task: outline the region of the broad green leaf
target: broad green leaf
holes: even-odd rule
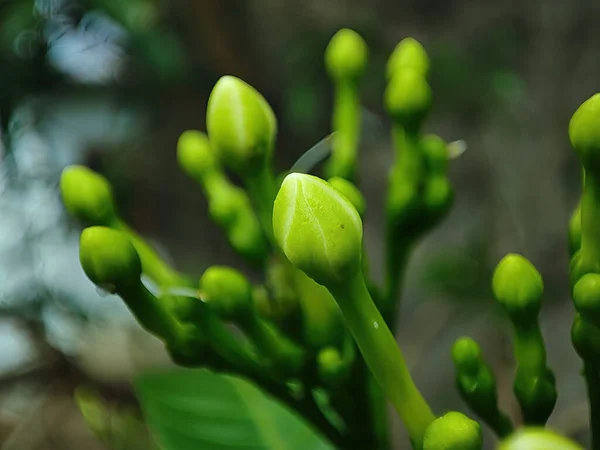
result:
[[[227,449],[264,450],[332,450],[331,446],[297,416],[277,401],[264,393],[254,385],[240,378],[218,374],[205,370],[178,369],[173,371],[144,375],[135,383],[147,422],[152,430],[157,441],[163,450],[222,450]]]

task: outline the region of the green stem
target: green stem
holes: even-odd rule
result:
[[[586,381],[588,392],[590,415],[590,423],[591,445],[590,450],[600,450],[600,372],[598,367],[592,363],[584,362],[584,376]]]
[[[359,274],[353,281],[345,285],[333,286],[329,287],[338,303],[348,326],[355,339],[368,367],[376,380],[395,407],[408,430],[412,442],[417,448],[421,446],[426,428],[435,418],[430,408],[415,385],[406,365],[404,358],[392,334],[372,300],[366,286],[363,276]]]
[[[395,330],[400,320],[401,296],[401,290],[404,276],[407,266],[412,246],[406,241],[396,241],[396,244],[388,244],[385,250],[386,254],[385,277],[385,291],[382,307],[383,314],[386,321],[392,330]],[[388,230],[386,242],[391,243],[395,242],[393,237],[398,235],[396,231],[392,226],[388,226]]]
[[[360,134],[360,104],[356,86],[354,82],[350,81],[341,81],[336,86],[333,115],[333,128],[336,133],[334,137],[333,150],[327,169],[327,177],[338,176],[349,180],[353,180],[355,176],[356,166],[356,157]]]
[[[597,262],[600,261],[600,234],[597,229],[600,222],[600,179],[592,172],[586,171],[585,176],[584,187],[581,204],[581,251],[583,259]]]
[[[538,372],[546,369],[546,352],[543,337],[539,325],[536,320],[536,322],[527,327],[515,326],[515,350],[516,358],[520,366],[527,370]]]
[[[274,200],[277,193],[277,188],[273,170],[269,164],[266,164],[261,170],[251,176],[246,177],[244,180],[250,199],[253,205],[262,228],[269,241],[277,248],[273,233],[272,222]]]
[[[192,279],[178,272],[169,266],[154,250],[149,244],[123,221],[121,219],[117,219],[112,225],[112,228],[119,230],[127,234],[139,255],[141,260],[144,274],[145,274],[161,287],[170,287],[174,286],[181,287],[196,287],[196,282]]]

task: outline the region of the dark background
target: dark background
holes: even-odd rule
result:
[[[280,119],[276,158],[279,169],[288,169],[300,155],[330,132],[331,87],[323,66],[323,52],[330,37],[341,27],[353,28],[364,36],[370,48],[370,64],[362,84],[363,106],[381,117],[385,62],[398,40],[411,35],[424,43],[432,60],[431,82],[436,103],[426,128],[450,141],[464,138],[469,150],[450,165],[457,203],[448,219],[420,245],[410,265],[407,278],[400,340],[416,380],[436,410],[463,409],[454,388],[449,348],[456,337],[466,334],[478,337],[497,372],[503,405],[516,417],[517,409],[511,393],[513,369],[508,324],[489,297],[491,270],[506,252],[519,252],[533,261],[545,277],[546,293],[542,319],[551,367],[556,371],[560,398],[550,424],[583,440],[588,421],[580,363],[568,341],[573,312],[567,291],[567,223],[579,195],[580,167],[568,143],[567,124],[576,107],[600,88],[600,3],[593,1],[369,0],[170,0],[0,0],[0,121],[2,136],[0,167],[0,450],[101,448],[87,430],[72,399],[74,387],[93,384],[114,406],[134,404],[129,381],[145,368],[169,364],[158,343],[135,325],[119,300],[97,291],[82,274],[77,257],[78,225],[64,215],[57,190],[60,172],[66,164],[83,163],[105,174],[114,185],[121,214],[181,269],[198,276],[211,264],[243,265],[219,231],[206,217],[207,206],[200,189],[179,170],[174,156],[178,134],[189,128],[204,129],[206,100],[215,81],[224,74],[238,75],[263,93]],[[385,174],[393,156],[384,126],[365,123],[359,174],[369,204],[365,227],[375,278],[381,278],[382,206]],[[397,436],[403,432],[396,419],[392,419]]]

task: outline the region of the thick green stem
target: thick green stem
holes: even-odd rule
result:
[[[385,320],[394,332],[400,320],[401,292],[404,275],[407,267],[412,246],[407,241],[396,241],[396,244],[387,244],[386,249],[385,284],[385,291],[384,300],[382,303],[382,312]],[[393,227],[389,226],[386,242],[390,243],[394,242],[394,236],[397,235],[396,231]]]
[[[584,362],[584,374],[588,390],[590,426],[591,444],[590,450],[600,450],[600,371],[597,366],[588,362]]]
[[[328,287],[338,302],[348,326],[355,339],[368,367],[386,395],[395,407],[408,430],[412,442],[417,448],[421,447],[426,428],[435,418],[430,408],[415,385],[406,365],[404,358],[392,334],[372,300],[366,286],[363,276],[359,274],[352,282],[345,285],[333,286]]]
[[[527,327],[515,327],[515,350],[516,358],[520,366],[527,370],[536,371],[545,370],[546,366],[546,352],[543,337],[538,323],[536,322]]]
[[[353,180],[355,176],[357,151],[360,135],[360,104],[356,86],[353,81],[340,81],[336,86],[333,116],[333,129],[336,133],[334,137],[333,150],[327,169],[327,177],[339,176],[346,179]]]

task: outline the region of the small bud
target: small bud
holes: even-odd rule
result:
[[[584,450],[579,445],[556,433],[545,428],[537,427],[527,427],[518,430],[508,438],[502,441],[498,446],[498,450],[548,450],[552,449],[569,450]]]
[[[580,314],[592,323],[600,324],[600,274],[589,273],[580,278],[573,290],[573,298],[575,307]]]
[[[572,117],[569,126],[569,136],[573,147],[577,152],[584,167],[588,170],[598,171],[600,168],[600,93],[597,93],[583,103],[576,111]]]
[[[326,347],[319,352],[317,358],[318,370],[321,380],[328,386],[333,387],[337,387],[344,382],[348,374],[348,367],[343,360],[339,351],[333,347]]]
[[[328,73],[334,79],[339,81],[346,80],[357,80],[362,74],[366,66],[368,59],[368,49],[366,44],[362,37],[354,31],[349,29],[340,29],[332,38],[327,47],[325,54],[325,62]]]
[[[451,207],[453,202],[454,196],[453,190],[449,180],[444,176],[437,175],[429,178],[426,182],[423,203],[427,216],[431,219],[430,226],[434,224],[439,220],[444,217]]]
[[[492,285],[494,295],[497,301],[501,303],[513,322],[529,324],[537,318],[541,305],[541,299],[543,292],[543,282],[540,274],[530,261],[518,254],[507,254],[497,266],[493,276]]]
[[[448,166],[449,157],[449,153],[446,142],[438,136],[434,135],[427,135],[422,138],[420,143],[426,158],[427,169],[430,174],[438,175],[445,174]]]
[[[361,217],[364,215],[366,208],[366,201],[364,197],[358,188],[351,182],[343,178],[339,177],[333,177],[328,180],[328,183],[336,189],[346,197],[350,201]]]
[[[475,374],[478,372],[481,366],[481,350],[477,342],[470,338],[466,337],[462,337],[457,340],[453,346],[452,353],[453,360],[457,368],[460,373]]]
[[[199,289],[201,298],[207,306],[225,320],[234,320],[248,314],[251,308],[252,296],[252,287],[246,278],[240,273],[232,268],[221,266],[212,266],[205,271],[200,280]]]
[[[80,239],[80,260],[84,271],[90,280],[97,285],[110,292],[118,292],[131,286],[137,285],[140,281],[142,270],[139,256],[126,234],[110,228],[98,226],[93,226],[83,230]]]
[[[201,179],[214,170],[218,165],[210,146],[210,143],[206,134],[195,130],[188,130],[181,134],[177,144],[177,156],[180,167],[191,177],[197,179]]]
[[[430,63],[429,58],[424,48],[418,41],[410,37],[404,39],[396,46],[389,59],[387,65],[387,76],[391,79],[394,75],[396,73],[404,69],[409,68],[414,70],[424,77],[428,76]]]
[[[216,83],[209,97],[207,111],[207,128],[211,146],[220,161],[233,170],[242,175],[255,172],[264,165],[272,150],[276,133],[276,121],[272,110],[260,93],[243,81],[233,76],[224,76]]]
[[[91,225],[109,225],[116,219],[111,186],[103,176],[83,166],[77,165],[73,165],[65,168],[62,173],[60,183],[61,196],[65,206],[69,213],[86,224]]]
[[[585,319],[582,315],[578,313],[575,316],[571,332],[571,336],[574,348],[583,361],[589,361],[595,364],[600,363],[600,328]]]
[[[412,130],[419,127],[429,111],[432,103],[432,91],[426,79],[416,71],[412,69],[405,69],[394,74],[387,87],[384,96],[384,101],[387,112],[393,119],[401,125]]]
[[[356,277],[362,266],[362,223],[359,215],[348,199],[322,179],[306,174],[292,173],[285,178],[275,200],[273,218],[273,229],[276,240],[290,262],[318,283],[326,286],[343,284]]]
[[[519,367],[515,376],[514,391],[521,407],[524,422],[528,424],[544,426],[555,407],[557,397],[557,393],[555,385],[555,379],[553,373],[548,369],[536,373]]]
[[[481,450],[483,443],[483,434],[479,423],[458,412],[450,412],[432,422],[426,430],[423,442],[423,450]]]

